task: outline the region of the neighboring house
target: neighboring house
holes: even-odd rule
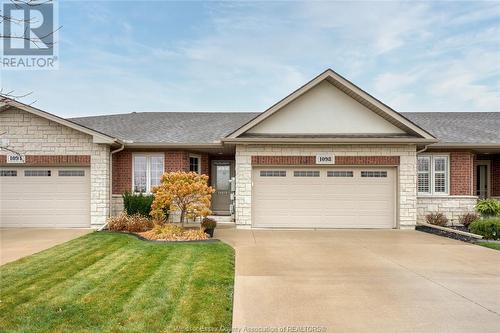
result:
[[[3,148],[0,157],[0,220],[3,227],[98,227],[104,224],[107,217],[122,210],[121,195],[126,191],[149,192],[165,171],[193,171],[209,175],[211,185],[216,189],[212,202],[212,210],[219,215],[233,215],[238,227],[338,228],[411,228],[429,212],[443,212],[455,222],[459,215],[472,210],[478,197],[500,196],[500,113],[398,113],[331,70],[327,70],[262,113],[136,113],[63,119],[16,101],[7,101],[0,109],[0,137]]]

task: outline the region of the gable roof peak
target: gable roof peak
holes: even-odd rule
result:
[[[434,142],[437,139],[431,134],[391,108],[360,88],[330,68],[327,69],[284,98],[250,121],[242,126],[226,137],[226,141],[233,140],[237,140],[240,136],[292,102],[326,80],[341,91],[386,120],[409,134],[418,138]]]

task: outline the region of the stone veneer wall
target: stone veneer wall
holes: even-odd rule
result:
[[[477,196],[441,196],[443,197],[435,196],[419,196],[417,199],[417,222],[425,222],[425,216],[430,213],[437,213],[437,212],[445,214],[449,220],[449,224],[459,224],[458,220],[460,216],[468,212],[474,212],[477,200]]]
[[[94,144],[91,136],[24,111],[13,108],[0,112],[0,132],[7,132],[3,137],[9,139],[9,148],[26,155],[91,155],[91,200],[89,209],[91,210],[91,227],[98,227],[104,224],[108,215],[109,209],[109,146],[102,144]]]
[[[399,227],[403,229],[411,229],[415,227],[417,216],[416,183],[417,182],[416,171],[416,145],[301,145],[237,145],[235,158],[236,162],[236,223],[240,226],[251,226],[252,182],[252,156],[313,156],[319,153],[330,152],[337,156],[400,156],[399,177]]]

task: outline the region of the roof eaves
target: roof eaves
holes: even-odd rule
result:
[[[269,137],[265,138],[259,137],[238,137],[234,138],[224,138],[223,143],[238,143],[242,144],[246,143],[253,144],[251,143],[268,144],[278,143],[295,144],[378,144],[382,143],[401,144],[430,144],[438,142],[438,139],[418,138],[412,137],[406,138],[402,137],[396,138],[365,138],[361,137],[355,138],[303,138],[295,137],[296,138],[288,137]]]

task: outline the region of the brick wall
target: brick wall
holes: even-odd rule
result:
[[[491,164],[491,195],[496,197],[500,197],[500,155],[497,155],[492,159]]]
[[[165,151],[165,172],[189,171],[189,152],[183,151]]]
[[[52,163],[57,161],[68,166],[67,162],[87,162],[90,155],[91,172],[90,177],[91,196],[90,200],[91,226],[97,227],[105,223],[110,208],[109,191],[109,146],[104,144],[95,144],[91,136],[70,128],[18,109],[13,108],[0,112],[0,133],[6,132],[3,138],[9,138],[9,148],[27,156],[27,163]],[[0,155],[5,154],[2,150]],[[77,155],[83,157],[73,157]]]
[[[335,165],[400,165],[400,160],[399,156],[335,156]],[[255,165],[316,165],[316,160],[315,156],[274,156],[252,156],[252,164]]]
[[[210,172],[209,159],[209,155],[207,154],[202,154],[201,157],[201,173],[209,176],[210,178]]]
[[[467,196],[474,195],[473,190],[474,155],[469,152],[450,152],[450,195],[463,195]]]
[[[122,194],[127,191],[131,191],[132,187],[132,151],[123,150],[113,155],[113,161],[112,184],[112,190],[113,194]]]
[[[132,187],[132,156],[134,152],[140,153],[142,151],[134,150],[124,150],[113,155],[113,194],[120,195],[127,191],[131,191]],[[183,151],[150,150],[147,152],[164,153],[165,155],[165,172],[185,171],[189,171],[189,158],[190,152]],[[195,153],[201,156],[201,173],[209,175],[209,159],[208,154],[201,154]]]

